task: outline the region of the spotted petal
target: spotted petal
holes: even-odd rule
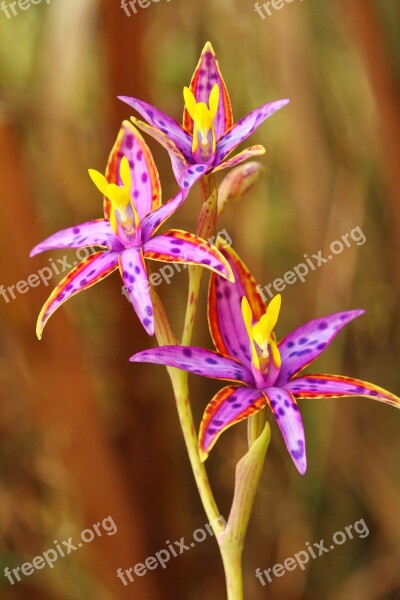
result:
[[[141,248],[130,248],[123,251],[119,256],[119,267],[124,284],[129,294],[130,300],[138,317],[146,331],[150,335],[154,335],[154,324],[153,309],[150,294],[150,285],[148,279],[147,271],[144,263],[143,254]]]
[[[161,190],[158,172],[151,153],[147,145],[137,129],[128,121],[124,121],[122,125],[116,141],[110,155],[106,171],[106,178],[108,182],[121,186],[120,165],[122,157],[126,156],[130,164],[132,186],[131,191],[133,201],[140,219],[152,210],[156,209],[161,203]],[[110,201],[105,197],[104,207],[106,219],[110,217]]]
[[[110,251],[108,252],[98,252],[90,256],[75,267],[56,287],[44,305],[39,315],[38,319],[36,332],[39,339],[41,339],[43,330],[46,323],[52,314],[67,300],[74,295],[92,286],[103,279],[115,270],[118,264],[118,253]]]
[[[236,147],[250,136],[261,124],[265,120],[287,104],[290,100],[284,99],[266,104],[255,110],[240,120],[227,131],[217,143],[217,149],[215,163],[217,165],[221,163]]]
[[[278,344],[282,362],[280,373],[277,381],[277,385],[284,385],[319,356],[347,323],[365,312],[362,310],[355,310],[330,315],[326,317],[311,321],[292,332],[282,340]]]
[[[192,154],[192,137],[182,127],[179,123],[153,106],[139,99],[123,96],[118,98],[133,108],[142,116],[149,125],[158,130],[168,137],[177,147],[186,158],[190,158]]]
[[[286,446],[300,474],[304,475],[307,467],[304,430],[302,419],[296,401],[291,393],[285,389],[274,387],[263,390],[269,399],[269,403],[274,416],[283,436]]]
[[[95,246],[102,246],[109,249],[113,249],[117,250],[121,245],[112,230],[109,222],[105,219],[98,219],[81,224],[74,227],[64,229],[52,235],[34,247],[30,253],[30,258],[45,251],[55,249],[60,249],[77,248]]]
[[[221,275],[231,281],[233,280],[232,271],[227,261],[221,253],[213,246],[206,241],[190,233],[179,230],[169,230],[164,234],[151,239],[143,246],[145,258],[162,261],[189,264],[195,264],[203,266]]]
[[[190,88],[194,95],[197,102],[203,102],[208,106],[211,89],[217,82],[220,90],[220,99],[217,113],[214,122],[214,127],[217,140],[232,126],[233,121],[231,104],[227,88],[221,74],[211,43],[207,42],[203,50],[198,64],[192,78]],[[189,132],[193,134],[193,121],[185,107],[183,121],[185,129]]]
[[[228,428],[234,424],[239,422],[265,407],[267,404],[267,400],[262,391],[256,389],[240,386],[227,386],[217,393],[208,405],[203,416],[199,433],[200,458],[204,461],[220,435]]]
[[[254,145],[243,151],[237,154],[231,158],[224,161],[217,166],[214,170],[215,172],[229,168],[238,165],[251,158],[255,156],[259,156],[265,154],[266,150],[262,145]]]
[[[150,238],[172,214],[176,211],[186,198],[191,188],[197,180],[201,178],[207,168],[203,165],[201,165],[197,168],[191,167],[183,174],[181,191],[171,200],[146,216],[143,220],[141,227],[141,238],[143,243],[147,242]]]
[[[164,133],[158,129],[133,117],[131,117],[132,122],[140,129],[151,136],[165,148],[170,156],[172,167],[176,180],[182,189],[182,182],[183,176],[187,168],[193,161],[193,159],[188,160],[172,140]]]
[[[249,370],[238,362],[230,358],[202,348],[170,345],[143,351],[132,356],[130,362],[139,362],[159,364],[184,370],[204,377],[252,384],[253,378]]]
[[[367,396],[390,405],[400,408],[400,398],[394,395],[382,388],[371,383],[348,377],[336,375],[305,375],[294,379],[283,387],[289,391],[297,398],[314,398],[337,397]]]
[[[230,283],[221,277],[213,274],[210,283],[208,303],[208,315],[210,331],[216,348],[220,353],[234,357],[251,369],[251,361],[249,351],[249,340],[243,320],[241,306],[242,298],[246,296],[250,304],[254,317],[258,321],[265,312],[265,306],[256,288],[256,283],[247,268],[233,249],[218,240],[216,246],[227,261],[232,269],[236,283]]]

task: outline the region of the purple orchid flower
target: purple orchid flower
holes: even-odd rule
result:
[[[217,352],[195,347],[169,346],[139,352],[131,358],[131,362],[150,362],[178,368],[206,377],[233,382],[217,393],[206,408],[200,428],[199,438],[200,454],[204,461],[222,431],[267,406],[271,410],[281,431],[288,450],[299,472],[304,475],[307,466],[303,423],[297,403],[297,399],[354,396],[367,396],[390,405],[400,408],[400,398],[373,384],[347,377],[336,375],[300,375],[301,371],[316,359],[334,339],[339,331],[353,319],[363,314],[362,309],[338,313],[311,321],[291,333],[277,343],[274,331],[279,313],[281,300],[279,296],[273,297],[267,308],[256,290],[256,283],[243,263],[230,247],[219,247],[232,268],[236,283],[231,284],[212,274],[210,286],[208,309],[210,330]]]
[[[40,340],[46,322],[59,306],[71,297],[100,281],[119,267],[120,272],[134,309],[148,334],[154,335],[154,319],[147,272],[144,262],[145,258],[159,261],[201,265],[232,279],[232,270],[223,255],[206,241],[190,233],[173,229],[155,237],[155,233],[168,217],[174,213],[186,198],[187,192],[180,191],[174,198],[165,204],[161,205],[161,192],[158,173],[149,149],[139,133],[130,122],[124,121],[109,160],[106,176],[94,170],[88,170],[92,180],[104,196],[104,208],[105,218],[87,222],[58,232],[36,246],[30,253],[31,257],[50,249],[99,246],[103,248],[78,264],[56,287],[43,307],[38,319],[37,334]],[[202,175],[200,169],[191,175],[188,187]]]
[[[188,187],[187,175],[201,166],[206,166],[206,174],[237,165],[251,157],[265,153],[265,148],[260,145],[253,146],[228,159],[228,156],[261,125],[263,121],[287,104],[290,100],[284,99],[265,104],[233,124],[231,104],[227,88],[223,79],[211,44],[208,42],[204,48],[189,87],[184,88],[184,96],[185,106],[182,126],[173,119],[151,105],[138,99],[125,96],[118,97],[132,107],[146,120],[147,124],[132,117],[132,121],[141,129],[153,137],[166,148],[170,156],[175,176],[181,188]]]

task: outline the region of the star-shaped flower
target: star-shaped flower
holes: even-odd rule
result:
[[[266,153],[262,145],[254,145],[231,158],[227,158],[237,146],[251,135],[261,124],[266,119],[288,103],[287,99],[278,100],[261,106],[234,124],[230,99],[227,88],[223,79],[211,44],[208,42],[204,48],[189,87],[184,88],[184,98],[185,106],[182,126],[173,119],[151,105],[139,99],[123,96],[119,98],[132,107],[146,120],[147,124],[132,117],[134,123],[161,143],[169,153],[176,179],[181,188],[187,187],[189,183],[186,179],[188,173],[200,166],[205,165],[209,174],[238,164],[253,156]]]
[[[87,222],[58,232],[36,246],[29,256],[34,256],[46,250],[61,248],[77,248],[97,246],[103,248],[78,264],[57,286],[43,307],[38,319],[37,334],[40,340],[46,322],[56,309],[69,298],[100,281],[119,267],[120,272],[134,308],[145,329],[150,335],[154,335],[154,319],[147,272],[144,260],[146,258],[158,261],[201,265],[232,279],[231,268],[221,253],[206,241],[190,233],[173,229],[155,237],[156,232],[169,216],[175,212],[185,199],[187,192],[181,191],[171,200],[165,204],[161,205],[161,192],[158,173],[149,149],[139,133],[129,121],[123,124],[109,160],[106,176],[94,170],[88,170],[92,180],[104,196],[104,206],[105,218]],[[191,183],[200,178],[203,173],[199,170],[191,175]]]
[[[218,392],[206,408],[200,428],[199,439],[201,457],[205,459],[218,438],[227,428],[266,407],[271,410],[280,429],[289,452],[299,472],[304,475],[306,468],[305,435],[301,416],[297,403],[297,399],[354,396],[367,396],[390,405],[400,407],[400,398],[373,384],[340,375],[299,375],[302,371],[322,353],[345,325],[365,311],[357,310],[338,313],[311,321],[287,335],[277,343],[274,331],[278,319],[281,302],[280,296],[273,297],[267,308],[257,292],[256,283],[243,263],[231,248],[225,247],[220,249],[232,267],[236,282],[232,284],[213,274],[211,278],[208,309],[210,330],[217,352],[195,347],[167,346],[138,353],[131,358],[131,362],[150,362],[178,368],[210,378],[231,381],[229,385]]]

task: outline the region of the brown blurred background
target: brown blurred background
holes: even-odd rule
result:
[[[362,306],[368,314],[350,325],[317,363],[316,372],[335,372],[363,378],[399,393],[399,284],[400,206],[399,3],[392,0],[292,1],[262,20],[250,0],[160,0],[128,17],[115,0],[45,0],[9,18],[0,11],[0,121],[1,233],[0,284],[9,287],[64,255],[57,252],[28,259],[32,246],[55,230],[101,216],[101,199],[87,176],[88,166],[102,170],[122,119],[130,116],[130,109],[115,98],[118,94],[139,96],[180,120],[183,86],[188,84],[204,42],[212,41],[230,92],[236,119],[265,102],[287,96],[293,102],[263,125],[250,141],[267,146],[266,173],[249,196],[225,213],[219,227],[227,229],[236,249],[264,286],[321,249],[326,255],[332,242],[359,226],[367,240],[352,246],[283,292],[283,309],[277,333],[282,335],[311,317]],[[128,569],[166,546],[166,541],[188,537],[206,522],[186,456],[168,377],[162,367],[129,364],[128,356],[150,344],[123,295],[117,274],[63,306],[50,321],[40,344],[35,337],[36,316],[58,277],[7,302],[0,296],[0,375],[2,394],[0,409],[0,558],[0,596],[6,600],[139,600],[224,598],[224,585],[217,545],[212,538],[124,588],[115,575],[118,568]],[[249,531],[245,556],[246,600],[392,600],[400,598],[400,413],[366,399],[304,401],[302,405],[308,445],[309,469],[304,479],[296,473],[276,426]],[[263,588],[254,576],[255,568],[266,569],[303,549],[306,542],[318,542],[362,518],[371,535],[355,539]],[[11,586],[3,574],[4,567],[13,568],[89,527],[110,515],[119,529],[114,536],[103,535],[73,554]],[[227,518],[236,462],[245,451],[246,429],[242,423],[223,435],[209,459],[208,468],[223,515]],[[179,332],[187,288],[185,272],[159,289]],[[196,424],[218,384],[193,377],[191,381]],[[160,172],[165,200],[176,191],[167,153],[150,140]],[[199,206],[199,191],[195,190],[171,224],[193,231]],[[210,347],[203,302],[198,317],[195,342]]]

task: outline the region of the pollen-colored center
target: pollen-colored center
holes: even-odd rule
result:
[[[184,92],[185,107],[193,121],[193,138],[192,151],[195,159],[204,162],[209,161],[215,152],[216,146],[216,141],[214,125],[214,121],[218,110],[220,95],[219,85],[215,84],[210,93],[208,107],[205,102],[197,102],[193,93],[189,88],[185,87]]]

